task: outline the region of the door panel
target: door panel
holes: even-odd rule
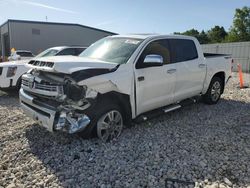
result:
[[[167,39],[162,39],[154,41],[150,42],[143,51],[135,67],[136,98],[137,106],[137,115],[172,103],[173,102],[175,82],[176,80],[176,64],[170,64],[170,50]],[[163,59],[163,66],[155,66],[154,63],[150,64],[151,63],[143,63],[146,56],[151,54],[156,55],[160,55]]]
[[[198,53],[194,41],[189,39],[169,39],[169,43],[171,48],[171,59],[172,63],[176,64],[176,70],[177,68],[176,75],[177,79],[176,80],[176,84],[174,92],[174,102],[178,101],[198,95],[202,90],[203,88],[203,84],[206,73],[206,66],[207,65],[203,64],[204,60],[198,57]]]
[[[137,113],[138,115],[145,112],[164,106],[173,103],[173,99],[174,95],[173,95],[176,78],[176,74],[177,73],[173,72],[168,73],[168,70],[172,70],[176,69],[176,65],[174,64],[168,64],[170,65],[166,65],[158,67],[153,67],[141,69],[137,69],[136,72],[136,93],[137,109]],[[144,77],[144,81],[139,81],[138,78],[140,77]]]
[[[206,67],[200,67],[198,63],[202,60],[198,59],[184,62],[176,63],[176,67],[177,71],[176,73],[177,77],[176,84],[174,101],[178,101],[195,96],[195,95],[199,95],[203,88],[203,84],[206,72]]]

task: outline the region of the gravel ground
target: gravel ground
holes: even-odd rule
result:
[[[125,129],[118,140],[105,144],[97,139],[84,140],[78,137],[61,134],[51,134],[25,116],[19,108],[17,96],[1,93],[0,102],[0,187],[12,188],[17,187],[114,187],[221,187],[250,187],[250,89],[237,89],[238,81],[234,76],[227,86],[221,101],[216,105],[211,106],[199,103],[178,110],[144,123],[138,124],[129,129]]]

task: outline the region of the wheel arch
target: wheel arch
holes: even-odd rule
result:
[[[109,100],[110,102],[114,102],[120,107],[121,107],[122,112],[124,117],[124,123],[126,126],[130,126],[132,121],[132,112],[130,100],[130,96],[126,94],[121,93],[114,91],[109,92],[104,94],[99,94],[97,98],[97,103],[104,100]]]
[[[216,77],[220,78],[222,81],[222,88],[221,93],[225,92],[224,91],[225,83],[225,74],[226,76],[225,72],[222,71],[218,72],[212,76],[214,77],[211,78],[211,82],[213,78]]]
[[[16,84],[16,88],[18,91],[21,87],[22,79],[22,75],[17,79]]]

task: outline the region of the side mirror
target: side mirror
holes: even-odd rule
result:
[[[163,57],[161,55],[151,54],[149,55],[147,55],[144,60],[144,63],[147,64],[154,64],[156,66],[158,65],[159,66],[163,65]]]

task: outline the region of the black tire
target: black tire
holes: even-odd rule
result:
[[[22,79],[21,80],[22,75],[17,81],[15,89],[17,91],[19,91],[21,87]]]
[[[220,99],[222,93],[223,87],[223,83],[221,78],[217,77],[213,77],[211,81],[208,89],[206,93],[202,96],[204,103],[211,105],[213,104],[217,104]],[[219,88],[219,89],[217,88],[218,86]]]
[[[98,103],[86,110],[85,113],[90,119],[91,121],[87,128],[81,132],[77,133],[83,138],[86,139],[90,138],[97,137],[97,123],[100,118],[105,114],[110,111],[115,110],[120,112],[122,116],[123,121],[124,121],[124,117],[122,112],[119,106],[115,103],[110,100],[106,99],[101,100],[103,101],[98,101]]]

